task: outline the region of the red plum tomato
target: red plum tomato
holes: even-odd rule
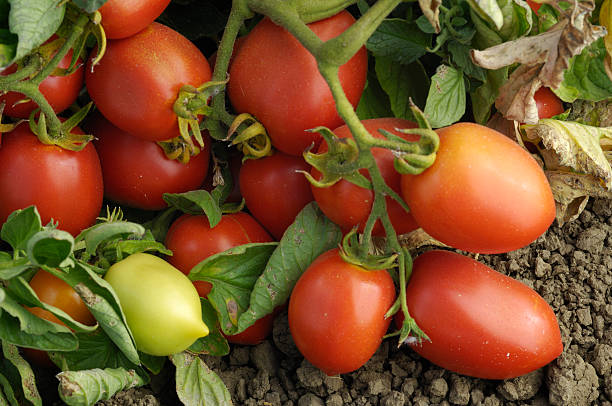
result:
[[[541,87],[535,92],[534,97],[536,104],[538,112],[539,119],[550,118],[556,115],[563,113],[564,109],[562,101],[552,92],[552,90],[546,87]]]
[[[116,126],[133,135],[151,141],[160,141],[176,137],[179,133],[176,115],[172,107],[182,86],[187,85],[199,86],[211,79],[211,70],[206,59],[194,44],[177,32],[166,26],[154,22],[138,33],[128,38],[108,41],[106,52],[98,65],[92,67],[90,57],[85,79],[88,92],[94,102],[103,115]]]
[[[312,192],[316,201],[324,214],[346,232],[355,226],[359,226],[359,230],[362,232],[372,207],[374,196],[373,191],[362,188],[346,180],[341,180],[330,187],[322,188],[311,185]],[[385,138],[377,129],[383,129],[410,141],[418,140],[418,136],[403,134],[395,130],[397,129],[416,128],[416,124],[410,121],[396,118],[379,118],[375,119],[363,120],[362,123],[368,131],[376,138]],[[372,148],[372,153],[387,185],[399,194],[401,193],[400,182],[401,176],[393,167],[394,156],[390,150],[381,148]],[[402,234],[410,232],[418,227],[412,215],[404,210],[398,202],[390,197],[386,197],[386,201],[388,214],[397,234]],[[344,125],[333,131],[340,138],[352,137],[348,126]],[[384,229],[378,220],[373,231],[373,235],[384,235]],[[317,180],[323,175],[313,167],[310,174]],[[326,152],[328,148],[327,143],[323,142],[318,149],[318,153]],[[366,170],[361,173],[369,178]]]
[[[449,251],[433,250],[416,257],[406,293],[407,303],[411,315],[432,341],[411,345],[412,349],[428,360],[441,367],[460,374],[486,379],[508,379],[526,374],[547,364],[561,354],[563,347],[559,326],[555,315],[548,303],[531,288],[468,257]]]
[[[49,305],[56,307],[65,312],[76,321],[86,325],[93,325],[97,322],[85,304],[75,290],[67,283],[53,275],[40,269],[32,278],[29,283],[31,287],[41,301]],[[44,351],[28,348],[23,348],[23,352],[27,359],[39,366],[49,368],[55,366]],[[38,307],[26,307],[30,312],[39,317],[58,324],[63,325],[65,324],[50,312]]]
[[[196,216],[185,214],[174,221],[167,234],[165,244],[174,254],[167,259],[170,263],[187,275],[195,265],[212,255],[222,252],[239,245],[262,242],[271,242],[272,238],[260,224],[252,217],[246,213],[240,212],[236,213],[223,215],[221,220],[215,227],[211,228],[206,216],[202,215]],[[239,334],[227,336],[228,341],[238,344],[254,345],[259,343],[268,336],[272,329],[273,314],[270,314],[259,319],[251,326]],[[213,287],[208,281],[193,281],[200,297],[206,297]]]
[[[210,155],[210,141],[208,136],[204,137],[206,142],[205,146],[198,155],[193,157],[185,164],[167,158],[161,148],[154,142],[132,136],[116,127],[103,117],[97,114],[88,123],[88,128],[96,137],[95,145],[100,157],[104,179],[104,192],[106,197],[111,200],[132,207],[148,210],[159,210],[168,206],[162,197],[164,193],[181,193],[196,189],[201,185],[207,174]]]
[[[334,128],[342,125],[342,120],[338,115],[332,95],[326,82],[318,71],[316,60],[290,33],[265,17],[245,38],[233,58],[229,73],[228,94],[233,107],[240,113],[247,112],[256,117],[265,127],[274,146],[281,151],[291,155],[301,155],[306,148],[321,139],[320,134],[304,131],[319,126]],[[365,84],[367,69],[367,54],[365,48],[361,48],[348,62],[340,67],[339,72],[340,81],[350,103],[355,107],[361,96]],[[307,25],[321,40],[326,41],[339,35],[352,25],[355,20],[346,10],[333,16]]]
[[[332,249],[317,258],[300,277],[290,296],[288,312],[289,327],[295,344],[305,358],[329,376],[354,371],[367,362],[379,347],[392,319],[383,317],[394,302],[396,296],[394,284],[387,270],[366,270],[362,267],[345,262],[339,254],[338,249]]]
[[[0,224],[3,224],[13,211],[36,205],[44,225],[52,220],[59,222],[59,228],[69,232],[75,236],[84,229],[94,224],[102,206],[103,192],[103,181],[99,158],[94,146],[90,143],[80,151],[70,151],[56,146],[42,144],[25,123],[20,125],[11,132],[4,134],[0,151]],[[73,132],[82,132],[76,126]]]
[[[76,100],[84,82],[83,61],[79,58],[77,62],[78,68],[70,74],[65,76],[57,76],[51,75],[46,77],[39,85],[39,90],[52,107],[55,113],[59,113],[65,110]],[[23,94],[16,92],[8,92],[0,97],[0,102],[5,102],[3,114],[10,117],[19,118],[28,118],[31,112],[39,107],[34,101],[20,102],[26,98]],[[59,62],[58,68],[69,68],[73,53],[71,49]],[[13,64],[3,70],[0,74],[4,76],[14,73],[17,69],[17,65]]]
[[[143,29],[155,20],[164,10],[170,2],[170,0],[109,0],[99,8],[102,18],[101,23],[108,39],[116,39],[130,37]]]
[[[258,159],[250,159],[243,163],[239,176],[241,192],[249,212],[279,241],[285,231],[293,222],[298,214],[313,198],[309,182],[301,171],[307,171],[311,168],[302,157],[293,156],[277,151],[273,155]]]
[[[481,253],[503,253],[528,245],[547,230],[555,218],[555,204],[549,183],[542,169],[531,155],[510,139],[497,131],[474,123],[458,123],[438,130],[440,145],[435,163],[419,175],[402,175],[401,184],[402,194],[419,226],[436,239],[452,247],[467,251]]]

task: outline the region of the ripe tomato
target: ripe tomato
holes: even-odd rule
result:
[[[133,135],[147,140],[158,141],[172,138],[178,135],[177,117],[172,107],[182,86],[189,84],[197,87],[211,79],[211,70],[206,59],[194,44],[177,32],[161,24],[154,22],[138,33],[128,38],[109,41],[105,54],[99,64],[92,68],[90,58],[86,75],[86,83],[89,94],[103,115],[116,126]]]
[[[195,265],[212,255],[222,252],[239,245],[260,242],[271,242],[272,238],[255,219],[245,213],[239,212],[237,213],[223,215],[221,220],[214,228],[210,227],[207,217],[203,215],[195,216],[185,214],[175,220],[169,229],[165,241],[165,246],[174,253],[167,260],[173,265],[187,275]],[[206,297],[212,288],[210,283],[203,281],[195,281],[196,286],[201,297]]]
[[[546,231],[555,218],[555,204],[551,190],[544,172],[530,154],[513,141],[494,130],[474,123],[459,123],[438,130],[440,145],[435,163],[420,175],[403,175],[401,181],[402,195],[408,204],[417,223],[429,234],[443,243],[466,251],[484,253],[499,253],[511,251],[529,244]]]
[[[337,249],[333,249],[318,257],[306,270],[299,279],[290,295],[288,314],[289,327],[293,338],[302,355],[310,362],[328,375],[333,375],[350,372],[359,368],[374,354],[388,328],[391,319],[385,319],[384,315],[395,301],[395,288],[390,275],[386,270],[369,271],[346,262],[341,258]]]
[[[462,374],[487,379],[506,379],[523,375],[547,364],[560,355],[563,349],[559,326],[553,311],[546,301],[533,290],[520,282],[499,273],[472,259],[453,252],[436,250],[424,253],[415,259],[412,275],[407,286],[406,294],[409,311],[419,326],[432,341],[411,345],[412,349],[428,360],[448,370]]]
[[[64,76],[55,76],[51,75],[45,78],[38,87],[40,91],[56,113],[60,113],[69,107],[76,99],[84,83],[84,76],[82,64],[84,62],[79,58],[77,64],[78,67],[72,74]],[[34,109],[38,108],[37,104],[32,101],[24,103],[17,103],[25,98],[23,94],[16,92],[9,92],[0,96],[0,102],[6,102],[3,115],[16,118],[28,118],[30,114]],[[73,53],[71,49],[58,64],[58,68],[69,68]],[[18,66],[14,64],[3,70],[0,74],[4,76],[16,72]]]
[[[535,92],[534,97],[537,107],[539,119],[550,118],[556,115],[563,113],[564,109],[562,101],[547,87],[541,87]]]
[[[314,198],[325,215],[342,228],[345,232],[357,225],[362,232],[372,207],[374,196],[373,191],[361,188],[346,180],[342,180],[330,187],[322,188],[311,186]],[[362,121],[367,130],[377,138],[385,138],[377,129],[384,129],[407,140],[417,140],[417,136],[402,134],[394,129],[413,128],[417,126],[411,121],[395,118],[381,118]],[[393,164],[394,156],[391,150],[380,148],[373,148],[372,153],[387,185],[400,195],[400,175],[394,168]],[[418,227],[412,215],[404,210],[394,199],[387,196],[386,200],[388,213],[396,232],[400,234],[408,233]],[[333,131],[340,138],[353,138],[348,126],[344,125]],[[373,231],[374,235],[384,235],[384,229],[378,220]],[[315,179],[321,179],[321,173],[312,167],[311,174]],[[321,143],[317,152],[321,153],[328,150],[327,143]],[[365,169],[362,174],[369,177]]]
[[[90,130],[97,138],[95,144],[99,154],[104,178],[104,195],[109,199],[128,206],[148,210],[159,210],[168,206],[162,197],[163,193],[180,193],[196,189],[201,185],[207,174],[210,154],[210,142],[209,137],[205,137],[206,145],[197,156],[191,158],[187,164],[183,164],[175,160],[168,159],[161,148],[154,142],[134,137],[114,126],[98,113],[88,124]]]
[[[170,263],[187,275],[195,265],[212,255],[222,252],[239,245],[260,242],[271,242],[272,238],[259,223],[249,215],[242,212],[223,215],[221,220],[214,228],[210,227],[208,220],[204,215],[194,216],[186,214],[174,221],[166,235],[165,244],[174,254],[167,259]],[[269,318],[263,317],[250,327],[235,336],[226,336],[228,341],[240,344],[257,344],[270,334],[272,327],[272,316]],[[193,281],[200,297],[206,297],[212,288],[211,283],[204,281]]]
[[[75,320],[86,325],[93,325],[97,322],[85,304],[75,290],[67,283],[51,274],[40,269],[29,282],[30,285],[41,301],[47,304],[58,308],[62,310]],[[28,348],[23,348],[24,355],[32,362],[40,366],[47,367],[51,367],[55,366],[50,360],[46,352]],[[35,315],[46,320],[63,325],[66,325],[50,312],[38,307],[29,307],[28,310]]]
[[[273,155],[258,159],[247,160],[242,166],[240,173],[240,189],[246,205],[250,212],[277,240],[281,238],[288,226],[292,224],[296,216],[304,206],[313,200],[310,184],[303,174],[297,171],[307,171],[311,168],[302,158],[285,154],[277,151]]]
[[[233,58],[229,73],[228,93],[231,103],[238,112],[248,112],[255,116],[266,128],[274,146],[287,154],[300,155],[311,144],[322,139],[318,134],[304,131],[318,126],[337,127],[343,123],[337,112],[331,92],[318,70],[315,58],[286,30],[265,18],[251,31],[242,43]],[[367,69],[367,53],[363,47],[352,59],[340,68],[339,75],[344,90],[350,102],[355,106],[360,98],[365,84]],[[347,11],[343,11],[329,18],[309,24],[309,28],[323,41],[336,37],[353,24],[354,19]]]
[[[99,8],[102,18],[101,23],[103,27],[107,38],[112,39],[126,38],[135,34],[143,29],[155,20],[164,10],[170,2],[170,0],[108,0],[103,6]]]
[[[132,333],[138,350],[151,355],[165,356],[181,352],[190,346],[198,338],[208,335],[209,329],[202,319],[200,299],[191,281],[182,273],[167,262],[158,257],[144,253],[136,253],[116,263],[109,268],[104,278],[112,287],[118,297],[128,325]]]
[[[88,144],[83,150],[76,152],[66,150],[56,146],[42,144],[30,130],[28,124],[21,124],[12,132],[4,134],[0,151],[0,224],[3,224],[11,212],[36,204],[44,224],[52,220],[59,222],[59,228],[76,235],[82,230],[94,224],[102,206],[103,190],[102,173],[97,152],[92,144]]]

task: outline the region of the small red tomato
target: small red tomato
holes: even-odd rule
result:
[[[440,144],[435,163],[419,175],[402,175],[401,184],[402,194],[419,226],[436,239],[452,247],[471,252],[486,253],[500,253],[514,250],[529,244],[546,231],[555,218],[555,203],[549,183],[542,169],[530,154],[506,136],[492,129],[473,123],[458,123],[438,130]]]
[[[246,205],[251,214],[279,241],[285,231],[293,222],[298,213],[313,199],[310,184],[302,172],[308,171],[310,167],[302,157],[292,156],[277,151],[273,155],[258,159],[247,160],[242,166],[240,173],[240,189]]]
[[[275,313],[271,313],[259,319],[252,325],[240,333],[233,335],[224,335],[228,341],[235,344],[248,345],[256,345],[261,343],[269,335],[272,330]]]
[[[57,76],[51,75],[47,77],[40,83],[39,88],[40,91],[56,113],[60,113],[69,107],[76,99],[84,84],[83,61],[79,58],[77,62],[77,67],[75,71],[68,75],[64,76]],[[22,94],[17,92],[9,92],[0,96],[0,102],[5,101],[4,115],[16,118],[28,118],[31,112],[39,106],[32,101],[22,103],[21,101],[26,97]],[[70,50],[60,61],[58,65],[59,68],[69,68],[74,51]],[[0,74],[5,76],[17,71],[17,65],[13,64],[4,69]]]
[[[102,18],[101,22],[107,38],[112,39],[116,39],[130,37],[143,29],[155,20],[164,10],[170,2],[170,0],[109,0],[99,8]]]
[[[105,197],[113,201],[132,207],[148,210],[159,210],[167,207],[167,203],[163,200],[163,193],[181,193],[196,189],[201,185],[207,174],[210,155],[210,141],[208,136],[205,137],[206,142],[205,146],[197,156],[191,158],[189,162],[185,164],[167,158],[162,149],[154,142],[134,137],[116,127],[98,113],[88,124],[90,131],[98,138],[94,142],[99,153],[104,179],[104,189]]]
[[[550,118],[556,115],[563,113],[564,110],[562,101],[547,87],[541,87],[535,92],[534,97],[538,112],[539,119]]]
[[[345,262],[339,254],[338,249],[333,249],[318,257],[306,270],[299,279],[290,295],[288,314],[289,327],[295,344],[307,360],[330,376],[353,371],[365,364],[380,346],[382,339],[388,328],[391,319],[383,317],[394,302],[396,295],[393,280],[386,270],[366,270],[362,267]]]
[[[4,135],[0,149],[0,224],[3,224],[13,211],[36,205],[44,225],[52,220],[59,222],[59,228],[76,236],[84,229],[94,224],[102,206],[103,192],[102,174],[99,158],[95,148],[91,143],[80,151],[70,151],[57,146],[42,144],[25,123],[20,125],[12,131]],[[80,129],[76,128],[72,131],[82,133]]]
[[[320,188],[313,185],[311,187],[315,199],[324,214],[346,232],[354,226],[359,226],[359,232],[363,230],[371,210],[374,198],[373,190],[364,189],[346,180],[341,180],[330,187]],[[412,142],[417,140],[418,136],[403,134],[395,129],[415,128],[416,124],[410,121],[396,118],[380,118],[361,121],[366,129],[376,138],[385,138],[378,130],[383,129]],[[401,176],[393,167],[394,156],[392,150],[380,148],[372,148],[372,153],[382,175],[388,186],[399,194],[401,193],[400,182]],[[402,234],[410,232],[418,227],[412,215],[404,210],[396,200],[387,196],[386,201],[388,214],[397,234]],[[341,138],[352,138],[349,128],[345,125],[334,130],[334,134]],[[378,220],[373,231],[373,235],[384,235],[384,229]],[[318,170],[312,167],[311,174],[318,181],[322,175]],[[320,144],[317,152],[321,153],[329,150],[326,142]],[[363,175],[369,178],[367,171],[362,171]]]
[[[432,342],[411,345],[412,349],[435,364],[451,371],[470,376],[486,379],[507,379],[526,374],[547,364],[561,354],[563,347],[559,326],[555,314],[546,301],[533,290],[515,279],[503,275],[472,259],[450,251],[435,250],[424,253],[415,259],[412,274],[407,286],[406,296],[409,311],[419,327],[428,335]]]

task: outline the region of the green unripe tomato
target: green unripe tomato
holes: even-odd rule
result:
[[[158,356],[165,356],[181,352],[189,347],[196,339],[207,335],[210,331],[202,319],[200,298],[192,282],[180,271],[167,262],[155,256],[144,253],[136,253],[110,266],[104,278],[114,289],[118,297],[129,327],[134,337],[137,349],[145,353]]]

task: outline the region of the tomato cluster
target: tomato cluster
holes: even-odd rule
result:
[[[199,298],[209,298],[214,281],[189,281],[185,276],[204,260],[240,245],[281,241],[301,209],[314,200],[328,219],[344,232],[364,233],[376,196],[374,188],[363,188],[345,178],[326,188],[314,185],[326,175],[302,158],[307,150],[322,156],[333,146],[309,129],[322,126],[332,129],[337,143],[348,143],[354,136],[339,116],[332,93],[318,69],[316,59],[287,31],[265,17],[234,48],[226,91],[234,113],[249,113],[264,125],[271,140],[273,152],[259,159],[230,159],[235,185],[233,198],[220,202],[219,209],[226,209],[215,226],[206,214],[173,214],[162,243],[173,253],[164,260],[147,254],[136,254],[111,266],[105,277],[117,294],[139,350],[152,355],[167,355],[182,351],[213,327],[203,324]],[[169,207],[163,195],[213,188],[220,162],[212,153],[214,140],[203,130],[203,142],[187,163],[169,158],[159,144],[183,139],[175,102],[184,85],[196,90],[212,79],[211,65],[196,45],[168,26],[155,21],[170,0],[151,1],[146,8],[138,9],[110,0],[100,10],[108,41],[104,56],[95,64],[97,49],[92,50],[83,75],[82,67],[66,77],[48,77],[40,88],[58,114],[74,102],[83,85],[97,110],[84,121],[84,128],[96,138],[78,152],[40,143],[25,123],[3,137],[0,149],[0,225],[14,210],[36,204],[44,223],[52,221],[75,236],[96,222],[104,199],[139,210],[160,211]],[[297,347],[310,362],[329,375],[351,372],[364,364],[378,348],[390,326],[389,312],[405,287],[408,311],[430,340],[411,347],[422,356],[452,371],[489,379],[502,379],[525,374],[551,361],[563,350],[558,325],[552,309],[535,291],[465,256],[449,251],[429,251],[416,258],[407,286],[397,287],[390,269],[373,267],[342,249],[331,249],[314,260],[297,281],[288,299],[288,324]],[[401,174],[396,167],[400,151],[375,146],[369,149],[376,166],[358,171],[369,182],[377,170],[388,188],[384,193],[385,213],[396,236],[421,228],[448,247],[475,253],[503,253],[528,245],[545,232],[555,218],[555,202],[544,172],[526,150],[496,131],[474,123],[459,123],[436,130],[439,146],[435,162],[421,174]],[[339,80],[350,104],[355,107],[362,96],[368,68],[367,52],[363,47],[339,69]],[[418,126],[410,120],[388,117],[361,121],[375,140],[418,141],[420,136],[404,131]],[[348,11],[307,25],[322,40],[334,39],[356,21]],[[226,335],[228,342],[257,345],[270,334],[274,313],[270,313],[239,334]],[[9,93],[1,97],[11,106],[4,113],[15,118],[28,116],[36,106],[32,103],[15,103],[22,96]],[[547,88],[537,93],[542,117],[560,113],[561,104]],[[82,305],[46,296],[37,280],[49,273],[41,272],[29,282],[42,301],[66,310]],[[190,303],[170,315],[178,324],[152,314],[148,306],[172,308],[178,295]],[[390,235],[379,219],[371,231],[377,238]],[[151,281],[165,281],[168,295],[159,295]],[[85,324],[92,322],[87,313],[71,316]],[[244,208],[223,206],[229,201],[244,202]],[[396,314],[397,328],[403,328],[403,311]]]

